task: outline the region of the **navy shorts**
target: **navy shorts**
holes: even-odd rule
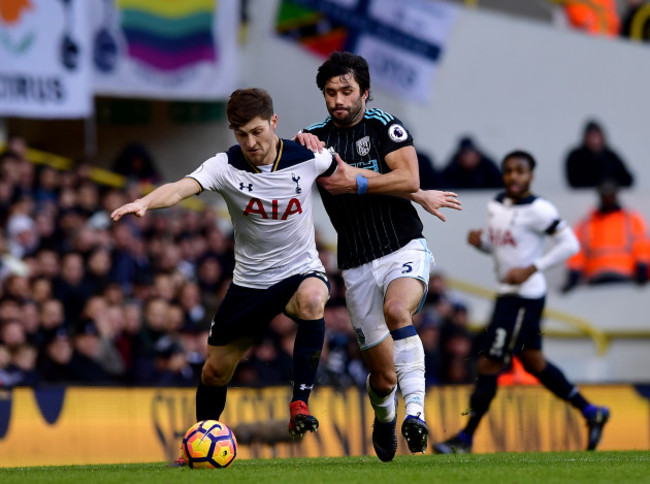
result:
[[[491,320],[486,332],[482,336],[479,343],[479,355],[498,361],[509,363],[511,355],[520,353],[524,349],[542,349],[541,322],[542,314],[545,304],[545,298],[529,299],[511,295],[497,297]]]
[[[224,299],[212,321],[208,338],[208,344],[214,346],[223,346],[242,338],[248,338],[255,342],[259,342],[263,336],[271,320],[276,316],[284,311],[286,306],[296,292],[302,281],[310,277],[316,277],[324,281],[329,291],[330,287],[326,274],[320,272],[313,271],[292,276],[266,289],[256,289],[239,286],[233,283],[229,286]]]

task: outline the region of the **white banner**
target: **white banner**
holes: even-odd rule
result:
[[[197,100],[226,99],[240,82],[237,49],[239,23],[239,2],[230,0],[185,0],[181,1],[161,0],[87,0],[92,6],[91,20],[95,90],[97,94],[132,97]]]
[[[429,0],[371,0],[368,12],[369,18],[386,28],[385,34],[363,32],[359,35],[355,51],[366,59],[371,67],[373,82],[376,86],[381,86],[402,96],[419,102],[428,100],[431,92],[431,86],[442,55],[445,50],[450,31],[460,10],[455,5]]]
[[[427,101],[430,95],[433,79],[459,11],[456,5],[433,0],[282,0],[277,30],[286,38],[303,43],[309,50],[328,55],[328,50],[319,48],[334,46],[340,50],[347,50],[363,56],[369,64],[373,85],[383,87],[401,96],[420,102]]]
[[[93,110],[90,80],[91,75],[89,58],[87,20],[89,3],[85,0],[34,0],[14,1],[0,0],[0,82],[0,115],[39,118],[77,118],[89,116]]]

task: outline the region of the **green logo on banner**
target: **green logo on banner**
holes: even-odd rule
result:
[[[33,43],[35,38],[35,33],[31,32],[27,34],[20,40],[16,42],[12,42],[10,36],[4,31],[0,31],[0,43],[9,51],[13,53],[18,55],[22,55]]]

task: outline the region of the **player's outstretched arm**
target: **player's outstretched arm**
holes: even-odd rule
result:
[[[184,178],[175,182],[166,184],[157,188],[142,198],[137,199],[118,208],[111,213],[111,217],[113,221],[117,221],[123,216],[132,213],[139,217],[143,217],[148,210],[168,207],[174,205],[182,200],[200,192],[201,188],[199,184],[193,179],[189,178]]]
[[[462,205],[456,193],[448,191],[428,190],[419,190],[413,193],[407,191],[410,187],[406,186],[406,190],[400,190],[398,185],[388,188],[381,189],[383,194],[403,197],[420,204],[424,209],[444,222],[447,218],[438,210],[442,208],[450,208],[456,210],[462,210]],[[334,156],[337,163],[337,169],[332,175],[318,179],[318,183],[332,194],[353,193],[358,193],[358,176],[362,176],[369,180],[381,177],[385,180],[390,174],[382,174],[369,170],[356,168],[344,162],[336,152]],[[374,191],[371,193],[379,193]]]

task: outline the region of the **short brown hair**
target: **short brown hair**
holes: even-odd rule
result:
[[[238,89],[231,94],[226,110],[230,128],[235,129],[246,124],[258,116],[265,120],[270,120],[274,113],[273,102],[269,94],[264,90],[260,88],[250,88],[248,89]]]

